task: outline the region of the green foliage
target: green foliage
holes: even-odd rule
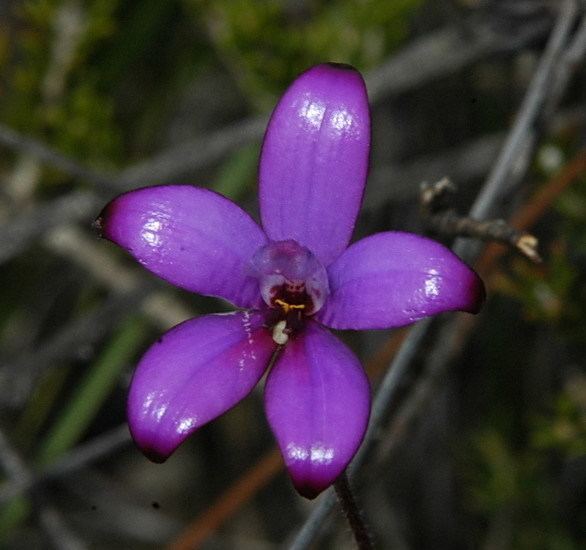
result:
[[[536,419],[531,435],[531,443],[534,448],[540,450],[557,452],[568,458],[586,456],[586,373],[576,374],[567,381],[565,389],[557,398],[550,416],[541,415]]]
[[[98,360],[90,369],[77,388],[73,396],[54,424],[40,447],[37,458],[37,462],[42,465],[50,464],[75,444],[80,439],[94,419],[97,413],[118,382],[122,371],[136,354],[144,339],[145,325],[140,318],[129,318],[106,346]]]
[[[468,501],[473,509],[488,522],[488,531],[499,530],[499,540],[506,540],[504,547],[514,550],[548,550],[552,549],[569,550],[577,548],[558,513],[556,504],[559,498],[558,489],[553,481],[549,466],[551,457],[540,441],[541,426],[533,433],[528,445],[521,448],[514,448],[502,432],[489,428],[479,432],[472,440],[472,451],[468,464],[469,482],[466,486],[468,491]]]
[[[583,176],[561,195],[556,203],[556,209],[561,215],[562,224],[560,229],[572,244],[572,249],[573,253],[583,258],[586,257],[586,231],[585,227],[586,215],[586,177]]]
[[[72,87],[68,95],[61,103],[46,111],[45,118],[48,127],[52,128],[54,137],[53,142],[64,153],[82,158],[90,158],[99,159],[101,164],[112,164],[114,160],[119,161],[121,152],[121,137],[114,127],[114,108],[113,99],[100,93],[96,86],[87,81],[83,81]]]
[[[110,163],[119,159],[121,146],[120,133],[115,121],[114,101],[110,91],[103,89],[97,69],[91,60],[116,28],[114,12],[119,0],[79,2],[75,1],[37,0],[24,3],[20,13],[22,24],[4,63],[0,67],[0,75],[7,84],[6,94],[0,108],[0,118],[15,128],[42,136],[59,149],[76,157]]]
[[[244,191],[254,183],[258,165],[259,149],[258,145],[251,145],[242,148],[234,153],[224,164],[219,172],[213,187],[216,191],[233,200],[237,200],[242,196]]]
[[[220,54],[228,63],[243,89],[256,101],[272,102],[273,94],[281,91],[294,77],[309,66],[325,61],[350,63],[365,71],[380,62],[405,38],[408,28],[407,21],[422,0],[396,0],[392,2],[385,0],[342,0],[335,2],[317,1],[305,2],[301,8],[294,3],[271,0],[264,2],[252,0],[185,0],[196,15],[204,20],[209,34]]]

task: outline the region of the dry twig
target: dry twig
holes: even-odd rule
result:
[[[479,221],[467,216],[461,216],[449,205],[448,196],[454,194],[456,189],[449,179],[444,178],[433,184],[422,184],[420,199],[421,210],[423,221],[428,230],[446,238],[463,237],[469,237],[485,241],[502,243],[510,246],[532,261],[538,263],[542,261],[537,251],[538,241],[536,237],[526,232],[518,230],[503,219]]]

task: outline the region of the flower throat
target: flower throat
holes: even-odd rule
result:
[[[273,338],[278,344],[286,343],[288,336],[301,329],[305,317],[313,315],[322,308],[329,294],[329,287],[327,273],[323,265],[310,251],[293,240],[272,242],[260,248],[252,258],[253,273],[258,278],[260,291],[263,299],[270,308],[267,319],[269,326],[273,327]]]

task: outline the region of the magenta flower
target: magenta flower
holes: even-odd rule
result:
[[[401,326],[446,310],[478,311],[484,296],[483,284],[476,274],[445,247],[421,236],[399,232],[382,232],[349,245],[367,176],[370,141],[370,116],[365,86],[361,75],[349,66],[325,64],[313,68],[299,76],[280,100],[269,123],[261,153],[259,183],[262,228],[236,204],[212,191],[184,185],[150,187],[123,194],[107,205],[98,221],[104,236],[129,251],[147,269],[178,287],[227,300],[242,310],[229,314],[207,315],[184,322],[164,334],[143,356],[132,379],[128,404],[128,419],[134,440],[149,458],[163,462],[184,440],[204,424],[221,415],[250,393],[267,369],[272,357],[276,357],[265,384],[265,411],[297,491],[311,499],[333,483],[349,464],[364,436],[370,412],[369,383],[356,356],[327,329],[378,329]]]

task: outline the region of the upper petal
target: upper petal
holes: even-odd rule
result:
[[[265,389],[265,406],[269,422],[277,439],[289,473],[297,490],[308,498],[313,498],[334,482],[344,470],[356,452],[365,434],[370,410],[370,394],[368,380],[359,362],[353,353],[335,337],[316,323],[310,321],[300,334],[290,339],[268,377]]]
[[[430,239],[413,234],[400,232],[386,232],[373,235],[357,242],[348,248],[328,269],[331,293],[327,302],[316,317],[327,326],[338,329],[370,329],[396,327],[411,323],[424,317],[451,310],[460,310],[476,313],[480,308],[485,296],[483,283],[476,273],[446,247]]]
[[[202,294],[221,297],[241,307],[257,307],[261,302],[258,282],[249,272],[249,262],[255,251],[266,242],[266,236],[250,216],[231,201],[212,191],[185,185],[147,187],[123,194],[113,200],[105,207],[97,221],[103,236],[126,249],[146,268],[177,286]]]
[[[366,87],[360,74],[350,66],[324,64],[312,68],[297,78],[281,98],[273,113],[266,132],[261,154],[259,191],[262,224],[268,236],[274,240],[293,239],[310,249],[326,266],[342,252],[349,242],[360,206],[367,174],[370,143],[370,119]]]
[[[225,315],[209,315],[186,321],[167,332],[148,350],[141,360],[133,376],[128,399],[128,421],[133,438],[147,456],[156,461],[163,461],[194,431],[234,406],[252,390],[264,373],[275,347],[269,332],[262,325],[262,317],[258,314],[247,312],[239,312]]]

